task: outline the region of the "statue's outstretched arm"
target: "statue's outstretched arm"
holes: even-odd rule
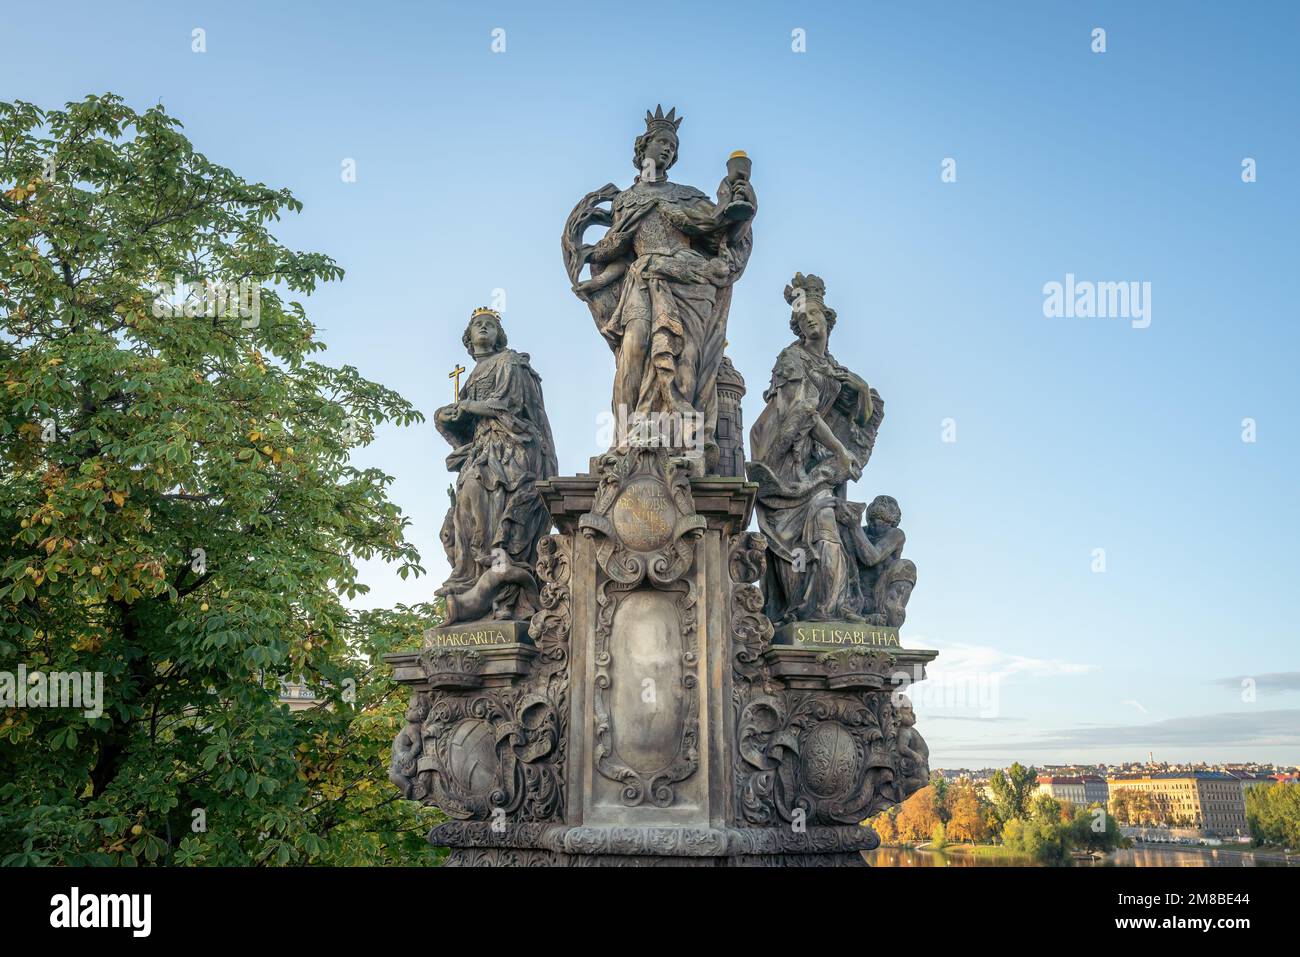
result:
[[[616,212],[614,222],[610,229],[591,249],[587,257],[589,262],[603,263],[620,258],[630,249],[636,232],[631,228],[653,208],[652,204],[645,204],[628,213]]]
[[[625,254],[632,244],[633,234],[612,227],[591,249],[587,257],[589,262],[603,263],[620,258]]]

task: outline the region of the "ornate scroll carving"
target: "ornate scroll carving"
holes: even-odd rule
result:
[[[898,800],[892,789],[896,774],[892,723],[887,695],[871,692],[856,694],[790,691],[781,694],[756,696],[743,710],[738,728],[740,754],[750,767],[740,790],[744,819],[755,824],[769,825],[777,821],[829,824],[858,822]]]
[[[557,725],[557,740],[551,760],[559,787],[559,793],[550,817],[561,819],[565,806],[565,777],[569,730],[569,695],[570,689],[569,650],[571,630],[571,540],[564,535],[548,535],[539,542],[537,577],[540,583],[540,608],[530,623],[529,633],[539,651],[530,679],[529,688],[549,702],[554,711]]]
[[[427,689],[413,692],[405,723],[394,742],[390,778],[407,798],[438,806],[451,818],[460,820],[527,821],[560,820],[564,813],[569,688],[568,651],[570,628],[570,544],[566,537],[551,534],[539,542],[540,607],[528,628],[538,651],[525,671],[512,674],[505,686],[488,687],[485,674],[489,651],[447,647],[426,648],[417,658]]]
[[[594,661],[595,766],[600,775],[621,785],[620,800],[629,807],[648,801],[659,807],[670,807],[675,799],[674,784],[691,776],[699,766],[699,694],[696,674],[698,663],[696,615],[697,589],[687,574],[694,566],[696,545],[707,524],[695,511],[689,480],[689,462],[659,449],[642,447],[600,457],[599,480],[591,511],[580,518],[579,528],[595,545],[598,574]],[[635,704],[638,685],[649,687],[650,699],[669,713],[673,727],[664,727],[656,713]],[[676,667],[663,664],[670,652],[676,656]],[[620,727],[630,731],[620,739]]]
[[[805,824],[852,824],[902,799],[897,782],[904,778],[896,745],[898,722],[885,687],[895,661],[891,655],[876,650],[855,648],[824,652],[815,659],[826,682],[825,689],[791,690],[772,674],[767,658],[773,632],[757,588],[747,583],[763,577],[766,541],[762,535],[746,533],[732,537],[729,564],[732,579],[731,632],[736,757],[734,767],[737,818],[755,825],[770,827],[802,820]]]
[[[562,800],[562,787],[557,768],[548,759],[555,753],[559,739],[559,718],[551,702],[544,697],[522,690],[436,696],[424,727],[424,753],[419,762],[419,771],[429,773],[429,800],[455,819],[481,819],[503,815],[525,819],[545,819],[554,815]]]
[[[895,668],[895,657],[887,652],[856,647],[820,653],[816,660],[825,667],[828,678],[828,687],[834,690],[849,689],[863,689],[876,690],[884,688],[891,673]]]
[[[420,657],[420,663],[425,673],[427,681],[432,688],[444,688],[451,689],[479,687],[483,682],[479,672],[482,666],[482,658],[476,651],[456,648],[440,647],[425,650]]]
[[[764,600],[760,589],[753,583],[761,580],[765,572],[767,541],[762,534],[745,532],[731,537],[728,564],[732,585],[730,605],[731,639],[735,687],[733,698],[737,716],[750,686],[756,684],[764,691],[770,690],[770,678],[762,656],[771,644],[774,626],[764,613]]]

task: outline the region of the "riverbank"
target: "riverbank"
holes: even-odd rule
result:
[[[944,854],[955,855],[968,855],[991,861],[1007,861],[1024,859],[1025,855],[1021,852],[1012,850],[1003,845],[979,844],[949,844],[942,849]]]
[[[1151,843],[1134,841],[1134,849],[1153,849],[1226,856],[1237,855],[1254,861],[1287,866],[1300,866],[1300,854],[1287,852],[1284,848],[1274,847],[1253,847],[1249,845],[1222,845],[1216,846],[1194,845],[1171,845],[1164,843]]]
[[[1132,847],[1115,851],[1102,858],[1073,860],[1069,866],[1096,867],[1300,867],[1300,854],[1287,854],[1280,848],[1233,848],[1134,843]],[[895,867],[1032,867],[1043,866],[1031,858],[1000,845],[951,844],[938,851],[928,843],[914,846],[892,846],[865,853],[865,858],[872,866]]]

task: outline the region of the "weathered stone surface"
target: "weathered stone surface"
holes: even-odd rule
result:
[[[776,646],[757,583],[765,573],[767,546],[764,536],[746,531],[754,499],[752,484],[691,476],[688,463],[661,450],[635,449],[599,457],[593,474],[545,481],[538,487],[561,531],[542,540],[538,569],[543,607],[533,619],[534,646],[426,649],[420,656],[422,683],[410,676],[410,656],[389,659],[417,692],[408,726],[394,746],[394,779],[414,797],[442,806],[455,821],[435,828],[429,840],[452,847],[451,866],[793,866],[858,863],[877,838],[858,822],[902,798],[924,773],[924,744],[890,703],[893,687],[921,677],[933,653],[850,644],[830,647]],[[430,689],[431,654],[481,657],[477,675],[512,653],[513,674],[498,665],[489,688]],[[533,670],[558,652],[562,663],[543,693]],[[537,733],[543,726],[558,729],[555,739]]]
[[[834,649],[846,647],[861,647],[887,649],[901,648],[897,628],[852,621],[794,621],[775,629],[773,644],[823,649]]]
[[[660,858],[676,861],[692,859],[735,859],[793,854],[851,854],[876,848],[880,841],[871,829],[859,826],[811,826],[802,830],[743,827],[632,826],[527,824],[494,826],[490,823],[453,821],[432,828],[430,839],[435,844],[461,848],[527,850],[556,854],[555,863],[562,863],[565,856]]]
[[[745,456],[742,400],[746,392],[745,380],[725,354],[721,361],[717,378],[718,410],[715,434],[719,450],[717,472],[720,476],[745,478]]]
[[[905,621],[906,607],[917,579],[916,565],[901,556],[905,538],[900,528],[901,512],[897,501],[891,496],[879,495],[871,502],[866,511],[867,525],[863,528],[854,527],[850,532],[853,553],[858,563],[860,602],[858,609],[867,622],[897,630]]]
[[[389,777],[407,798],[439,807],[452,818],[495,822],[563,820],[566,795],[566,757],[569,737],[568,604],[569,559],[567,538],[547,537],[539,543],[536,575],[542,584],[538,599],[540,607],[530,626],[530,642],[474,648],[439,647],[385,656],[398,681],[412,689],[405,725],[394,743]]]
[[[689,462],[662,449],[634,448],[600,457],[590,510],[578,518],[575,548],[592,557],[590,572],[580,584],[591,600],[575,627],[578,643],[592,651],[585,663],[591,702],[589,733],[575,721],[582,753],[589,754],[594,772],[589,792],[583,795],[583,820],[612,825],[708,823],[711,806],[707,767],[700,773],[710,749],[701,734],[709,652],[700,645],[699,619],[713,613],[716,589],[699,585],[708,522],[697,513],[691,491]]]
[[[799,338],[779,354],[764,398],[768,403],[751,431],[749,478],[758,483],[758,521],[769,547],[769,570],[764,585],[767,616],[778,626],[794,621],[862,620],[863,599],[856,550],[874,547],[858,529],[864,505],[847,501],[847,482],[860,478],[874,445],[885,409],[880,394],[831,355],[827,346],[837,315],[824,301],[825,285],[818,277],[799,273],[784,290],[792,309],[790,326]]]
[[[561,239],[565,265],[574,293],[587,304],[598,329],[616,355],[616,371],[611,403],[614,420],[639,430],[648,421],[673,430],[669,447],[701,451],[707,473],[718,474],[719,371],[722,363],[733,286],[745,270],[752,248],[752,221],[758,207],[745,154],[733,154],[713,202],[700,190],[670,182],[666,174],[677,161],[679,117],[660,108],[646,115],[646,132],[636,139],[633,158],[639,177],[624,191],[611,183],[585,196],[570,214]],[[583,234],[593,225],[610,227],[598,243],[586,244]],[[623,435],[615,437],[614,449],[633,444]],[[580,274],[590,266],[590,277],[584,280]]]
[[[564,251],[571,282],[616,354],[615,417],[685,423],[671,438],[623,430],[584,475],[558,476],[538,380],[524,355],[507,351],[498,315],[476,311],[464,339],[478,363],[454,405],[438,411],[438,428],[456,448],[447,464],[461,474],[443,537],[454,572],[443,589],[450,620],[427,634],[422,649],[387,656],[397,680],[412,692],[405,723],[393,744],[390,777],[405,797],[438,806],[451,820],[432,829],[430,841],[451,848],[447,866],[852,866],[879,841],[863,821],[927,784],[929,751],[903,689],[922,679],[936,651],[902,648],[898,634],[916,578],[915,564],[903,558],[898,501],[879,495],[869,506],[847,501],[847,487],[868,462],[884,412],[879,394],[831,356],[826,346],[836,317],[816,276],[797,275],[786,291],[797,340],[778,357],[745,469],[740,412],[744,381],[722,354],[732,286],[749,260],[755,203],[746,156],[732,156],[716,202],[665,179],[677,151],[675,112],[658,110],[635,145],[640,180],[625,191],[610,185],[583,199],[565,227]],[[581,238],[590,224],[611,227],[590,247]],[[757,504],[760,533],[748,530]]]
[[[427,630],[424,635],[424,647],[429,648],[439,647],[480,648],[518,644],[532,644],[528,634],[529,623],[525,621],[488,621],[441,626]]]
[[[538,542],[550,529],[550,520],[535,483],[558,473],[554,443],[543,403],[540,377],[531,369],[528,355],[507,348],[507,338],[498,313],[484,307],[473,312],[462,341],[477,363],[452,404],[436,410],[435,426],[453,447],[446,468],[459,474],[441,536],[452,574],[436,593],[446,600],[447,623],[525,621],[538,609],[538,588],[534,573]]]

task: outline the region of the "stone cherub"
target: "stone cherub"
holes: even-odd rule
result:
[[[405,723],[393,742],[389,776],[389,780],[400,789],[404,798],[418,800],[424,796],[418,779],[418,763],[423,751],[423,723],[429,712],[429,702],[427,696],[417,693],[412,696],[405,717]]]
[[[862,598],[861,611],[869,624],[900,627],[906,618],[906,606],[917,579],[915,563],[901,557],[906,537],[900,528],[901,510],[895,498],[880,494],[866,509],[867,524],[865,528],[855,528],[851,538],[860,573],[859,586]]]
[[[900,761],[903,798],[929,784],[929,747],[914,726],[916,721],[912,703],[908,697],[900,693],[896,695],[897,701],[895,707],[898,724],[896,746]]]
[[[683,119],[660,108],[646,114],[645,133],[636,138],[633,158],[639,177],[624,191],[610,184],[585,196],[570,215],[561,241],[573,293],[587,303],[598,329],[615,353],[616,369],[611,406],[616,422],[661,421],[664,414],[676,417],[684,434],[681,444],[703,452],[705,471],[716,475],[718,450],[715,436],[718,411],[717,378],[723,355],[732,288],[745,269],[752,247],[751,222],[758,206],[749,177],[749,162],[743,153],[733,154],[714,203],[700,190],[668,181],[668,172],[678,159],[678,129]],[[585,244],[582,235],[592,224],[610,227],[596,244]],[[581,279],[583,267],[590,266],[591,278]]]
[[[799,339],[779,353],[765,397],[767,404],[751,431],[751,461],[747,465],[748,478],[759,485],[757,500],[758,523],[770,546],[765,587],[766,613],[776,626],[795,621],[863,620],[858,552],[871,543],[856,543],[863,505],[846,501],[848,480],[858,478],[870,455],[883,414],[881,397],[860,377],[836,361],[827,346],[837,315],[824,301],[825,284],[815,275],[797,274],[784,293],[792,308],[790,327]]]
[[[434,425],[453,447],[446,468],[459,473],[447,522],[442,536],[453,571],[437,594],[446,599],[446,624],[483,620],[525,620],[539,608],[535,569],[538,541],[551,530],[550,516],[535,483],[558,474],[554,442],[544,406],[540,378],[530,366],[528,355],[507,348],[507,338],[498,313],[482,307],[473,312],[462,341],[476,363],[453,404],[437,409]]]

